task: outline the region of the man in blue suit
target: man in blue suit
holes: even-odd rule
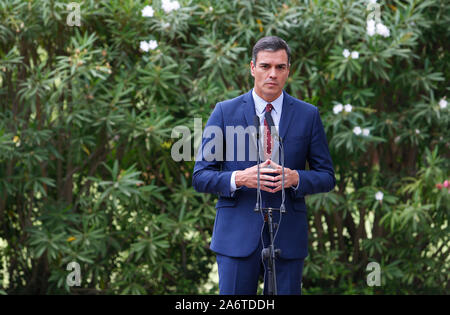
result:
[[[274,212],[274,222],[280,223],[275,231],[275,248],[282,249],[275,262],[278,294],[301,294],[301,282],[304,259],[307,255],[307,221],[305,195],[331,191],[335,184],[335,177],[326,137],[318,109],[314,106],[288,95],[283,89],[289,74],[291,53],[288,44],[280,38],[272,36],[260,39],[254,46],[250,66],[255,81],[253,90],[236,98],[218,103],[212,113],[205,128],[214,128],[215,132],[204,133],[193,175],[193,187],[200,192],[218,194],[216,217],[210,247],[217,255],[220,294],[256,294],[259,277],[267,265],[261,258],[261,250],[268,245],[268,230],[262,214],[255,211],[257,179],[256,159],[252,158],[251,150],[257,141],[252,133],[248,133],[243,146],[241,137],[236,143],[236,134],[230,134],[229,128],[237,130],[254,126],[257,119],[264,129],[260,141],[264,163],[260,163],[260,175],[262,207],[279,208],[282,201],[282,177],[280,153],[277,143],[281,141],[284,148],[285,178],[284,184],[286,213]],[[265,113],[272,117],[276,131],[270,133]],[[306,161],[310,169],[305,170]],[[279,134],[280,140],[273,135]]]

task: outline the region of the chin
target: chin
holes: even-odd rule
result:
[[[266,95],[270,95],[275,96],[279,94],[280,92],[281,94],[281,90],[277,88],[274,87],[270,89],[265,89],[265,91],[264,91]]]

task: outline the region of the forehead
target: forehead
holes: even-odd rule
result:
[[[277,64],[287,64],[288,62],[288,57],[286,51],[283,49],[279,49],[281,50],[273,51],[265,50],[259,51],[256,57],[256,63]]]

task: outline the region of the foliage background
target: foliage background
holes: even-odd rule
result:
[[[367,1],[322,0],[258,1],[180,0],[180,9],[167,13],[161,9],[162,1],[81,1],[81,27],[67,25],[68,1],[0,0],[0,293],[9,294],[130,294],[217,293],[217,285],[205,286],[216,258],[208,247],[213,224],[215,196],[196,193],[190,184],[193,161],[175,162],[171,157],[172,129],[183,124],[193,130],[193,118],[201,118],[204,126],[215,103],[248,91],[254,85],[249,70],[252,46],[262,35],[280,35],[290,44],[294,56],[286,92],[319,107],[324,122],[338,180],[334,192],[307,197],[310,234],[310,254],[305,263],[303,293],[374,294],[449,293],[449,192],[435,186],[449,178],[449,110],[437,104],[448,95],[450,8],[444,0],[381,1],[381,21],[390,29],[390,37],[370,36],[366,33]],[[366,286],[366,267],[371,260],[381,264],[382,286]],[[82,286],[68,288],[66,265],[73,260],[81,264]],[[157,40],[158,48],[145,52],[139,49],[142,40]],[[352,104],[352,111],[335,114],[332,109],[337,104]],[[143,17],[141,11],[148,4],[154,8],[154,17]],[[354,126],[370,129],[369,137],[353,133]],[[359,52],[359,59],[344,58],[343,49]],[[374,199],[377,191],[385,193],[382,202]]]

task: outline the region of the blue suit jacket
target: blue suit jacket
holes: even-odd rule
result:
[[[292,97],[283,91],[284,97],[279,129],[280,136],[283,140],[285,155],[285,166],[299,172],[299,189],[287,188],[285,201],[286,212],[283,216],[275,242],[276,248],[281,248],[281,257],[291,259],[299,259],[307,256],[307,219],[304,195],[331,191],[335,184],[335,177],[326,137],[318,109],[312,105]],[[193,187],[199,192],[218,194],[219,198],[216,207],[216,216],[210,248],[217,253],[234,257],[247,257],[257,248],[263,223],[261,214],[254,211],[256,200],[256,189],[243,187],[232,194],[230,190],[230,181],[233,170],[241,170],[256,165],[256,161],[251,161],[247,150],[244,162],[234,159],[209,161],[204,156],[196,160],[193,176]],[[241,126],[245,128],[254,124],[255,108],[251,91],[234,99],[218,103],[210,116],[205,129],[209,126],[216,126],[223,131],[223,159],[226,155],[226,126]],[[279,207],[281,203],[281,192],[271,193],[262,191],[263,207]],[[215,137],[207,138],[204,134],[200,151]],[[305,170],[306,160],[309,164],[309,170]]]

